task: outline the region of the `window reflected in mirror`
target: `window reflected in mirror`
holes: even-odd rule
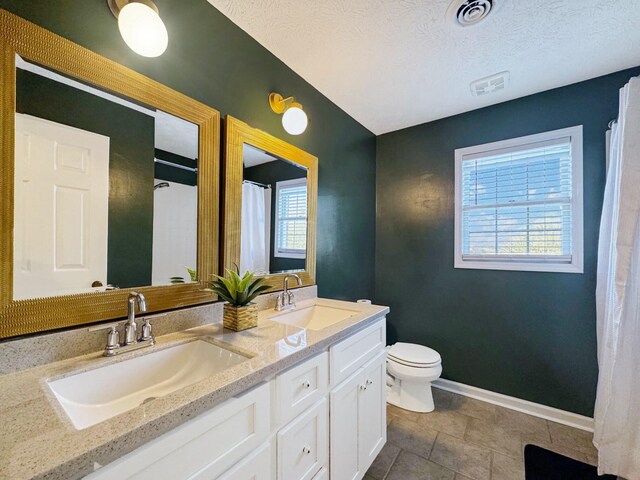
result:
[[[241,272],[250,271],[262,274],[303,271],[306,267],[307,235],[307,170],[299,165],[282,159],[245,143],[243,149],[243,171],[240,262],[239,268]]]
[[[33,64],[18,57],[16,61],[16,110],[14,247],[14,271],[13,296],[15,300],[81,293],[107,289],[165,285],[191,282],[196,280],[198,207],[198,126],[187,121]]]

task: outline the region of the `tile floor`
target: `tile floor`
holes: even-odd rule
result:
[[[422,414],[407,411],[388,405],[388,442],[365,476],[365,480],[524,480],[523,449],[525,444],[532,443],[584,462],[595,464],[598,455],[591,442],[592,434],[587,432],[562,425],[434,388],[435,412]]]

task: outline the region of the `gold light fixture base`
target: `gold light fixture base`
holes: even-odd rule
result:
[[[149,0],[106,0],[108,6],[115,17],[118,18],[120,12],[127,4],[132,3],[141,3],[149,7],[159,14],[159,10],[153,1]]]
[[[295,103],[295,98],[293,97],[284,98],[281,94],[277,93],[270,93],[269,98],[269,104],[271,108],[275,113],[279,114],[283,114],[289,107],[294,104],[300,108],[301,108],[301,104]]]

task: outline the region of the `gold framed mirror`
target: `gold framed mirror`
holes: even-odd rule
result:
[[[243,273],[248,270],[266,278],[271,292],[282,289],[284,275],[295,272],[301,279],[303,285],[315,285],[318,161],[316,157],[284,141],[230,116],[225,116],[223,239],[223,265],[225,269],[238,269]]]
[[[134,290],[145,295],[149,313],[217,300],[205,287],[213,274],[218,272],[220,114],[216,110],[0,8],[0,196],[0,338],[125,317],[129,292]],[[151,117],[151,143],[144,145],[151,154],[137,157],[136,170],[115,170],[114,162],[127,156],[117,149],[115,138],[34,116],[33,109],[42,105],[28,101],[30,92],[40,92],[40,101],[51,88],[77,88],[72,95],[90,97],[131,111],[144,108]],[[183,215],[191,219],[187,227],[189,235],[180,232],[178,244],[158,245],[170,235],[176,215],[159,209],[156,192],[182,192],[192,210]],[[184,141],[194,152],[189,159],[157,148],[161,120],[171,133],[183,130],[192,134]],[[155,261],[183,248],[183,265],[162,265]],[[175,169],[181,169],[190,180],[176,180]],[[89,116],[111,119],[107,110]],[[139,177],[147,180],[138,190],[134,181]],[[57,178],[68,170],[67,185]],[[75,137],[67,142],[59,140],[71,132]],[[93,143],[78,144],[81,134]],[[46,157],[47,172],[37,161]],[[124,128],[130,133],[139,130],[128,125]],[[81,271],[85,272],[82,282],[76,283]],[[77,179],[91,177],[84,185]],[[51,128],[60,133],[51,138]],[[163,272],[156,280],[152,272]],[[144,256],[136,249],[144,248]]]

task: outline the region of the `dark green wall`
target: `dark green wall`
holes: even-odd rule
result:
[[[23,70],[17,70],[17,111],[109,137],[109,202],[107,283],[123,288],[150,285],[151,281],[153,234],[154,121],[152,117],[72,87]],[[135,226],[135,236],[131,231]]]
[[[597,380],[595,302],[597,240],[605,178],[605,132],[609,121],[618,115],[618,89],[640,71],[636,68],[380,136],[377,141],[377,185],[376,302],[390,306],[388,341],[408,341],[422,343],[438,350],[443,358],[444,378],[585,415],[592,415]],[[584,202],[585,274],[575,274],[472,270],[454,269],[454,149],[567,127],[584,125]]]
[[[306,177],[306,171],[285,161],[278,161],[274,161],[243,169],[243,178],[249,180],[267,185],[271,185],[271,209],[270,232],[270,255],[269,264],[271,272],[279,272],[293,270],[305,270],[306,259],[299,259],[274,257],[276,210],[277,201],[276,196],[276,183],[279,181],[289,180]]]
[[[373,293],[375,218],[375,137],[204,0],[156,0],[168,30],[170,41],[168,49],[160,58],[149,59],[138,56],[126,47],[119,34],[116,20],[111,14],[104,0],[0,0],[0,6],[105,56],[119,62],[221,111],[298,146],[319,158],[318,246],[317,259],[317,279],[320,295],[348,299],[371,297]],[[297,137],[288,135],[282,128],[281,118],[270,110],[267,98],[271,91],[296,96],[310,117],[307,132]]]

